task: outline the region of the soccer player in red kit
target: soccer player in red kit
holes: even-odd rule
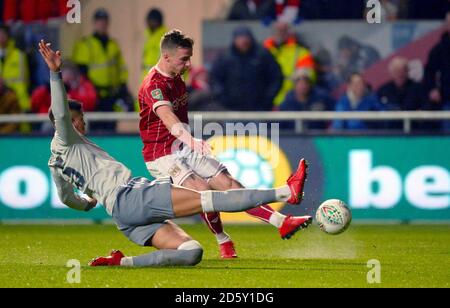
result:
[[[199,191],[238,189],[245,188],[230,175],[225,166],[212,157],[209,144],[202,140],[195,139],[188,130],[188,96],[182,75],[190,66],[194,43],[192,39],[186,36],[180,30],[173,30],[165,34],[161,41],[161,57],[157,65],[151,69],[143,82],[139,92],[140,118],[140,133],[144,144],[143,153],[147,168],[152,176],[156,178],[170,177],[174,184]],[[268,205],[263,206],[247,211],[247,213],[277,227],[283,239],[288,239],[299,230],[308,226],[311,222],[311,216],[298,217],[286,216],[274,210]],[[219,213],[210,213],[202,215],[210,230],[214,233],[219,244],[221,257],[226,259],[237,257],[234,245],[229,235],[225,233]],[[295,193],[301,199],[307,168],[306,162],[302,161],[299,167],[304,175],[302,179],[301,191]]]

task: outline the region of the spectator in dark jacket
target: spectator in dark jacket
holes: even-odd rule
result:
[[[409,72],[408,61],[406,58],[396,57],[389,63],[389,70],[392,80],[380,87],[377,94],[380,101],[388,111],[413,111],[420,110],[424,100],[423,90],[421,85],[415,82],[409,78]],[[395,121],[388,123],[386,128],[395,129],[402,129],[403,125],[402,122]]]
[[[335,110],[338,112],[359,111],[383,111],[384,107],[378,100],[378,98],[369,91],[366,82],[360,74],[353,74],[350,78],[347,93],[337,102]],[[363,130],[377,127],[378,126],[362,120],[334,120],[332,126],[333,129],[342,130]]]
[[[303,70],[298,70],[292,76],[295,86],[294,90],[288,93],[285,99],[278,109],[281,111],[330,111],[334,109],[334,103],[325,91],[313,85],[308,72]],[[324,129],[328,127],[328,122],[324,121],[312,121],[307,124],[308,129]],[[282,123],[280,128],[287,129],[293,129],[293,123]]]
[[[444,34],[440,42],[431,50],[425,70],[424,82],[429,101],[425,109],[432,110],[450,110],[450,11],[447,16],[446,26],[447,30]],[[450,121],[446,121],[443,125],[445,130],[450,130]]]
[[[233,33],[233,42],[231,48],[223,55],[216,60],[212,67],[210,75],[212,89],[214,96],[218,102],[228,110],[241,111],[269,111],[273,109],[273,101],[281,86],[283,79],[281,69],[271,54],[266,50],[256,43],[252,33],[247,27],[239,27]]]

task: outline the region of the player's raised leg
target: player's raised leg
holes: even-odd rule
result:
[[[296,217],[290,215],[286,216],[276,211],[268,205],[263,205],[260,207],[255,208],[245,211],[250,215],[255,217],[278,228],[280,235],[282,239],[289,239],[298,231],[308,226],[312,221],[311,216],[304,216]],[[302,158],[295,173],[289,178],[288,182],[293,194],[290,203],[296,204],[302,202],[304,186],[307,176],[307,162]],[[245,187],[235,179],[226,171],[221,173],[208,183],[216,190],[241,189]]]
[[[297,195],[300,185],[298,181],[292,181],[292,176],[288,185],[274,189],[239,189],[224,191],[209,191],[199,192],[181,187],[176,186],[172,187],[172,197],[173,211],[176,218],[190,216],[201,213],[224,212],[240,212],[266,204],[276,202],[287,202],[293,204],[298,204],[302,201]]]

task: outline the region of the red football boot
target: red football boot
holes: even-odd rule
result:
[[[89,264],[89,266],[95,267],[104,266],[120,266],[121,259],[126,256],[120,251],[118,250],[113,250],[110,255],[111,256],[105,257],[98,257],[92,260]]]
[[[231,240],[219,245],[220,249],[221,258],[224,259],[229,259],[236,258],[238,257],[236,252],[235,249],[234,244]]]
[[[305,159],[301,159],[297,171],[286,181],[291,191],[291,198],[287,202],[290,204],[300,204],[302,201],[304,193],[303,191],[307,176],[307,171],[308,165]]]
[[[307,228],[312,222],[312,217],[310,216],[295,217],[295,216],[290,215],[285,218],[285,219],[282,225],[279,229],[279,231],[280,235],[283,240],[289,239],[298,231]]]

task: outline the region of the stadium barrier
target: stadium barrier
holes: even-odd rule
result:
[[[276,136],[272,135],[212,136],[211,142],[216,145],[216,139],[231,141],[225,146],[214,146],[215,154],[245,186],[268,187],[282,184],[295,166],[300,157],[305,157],[312,163],[304,203],[299,207],[273,205],[284,213],[300,214],[313,214],[322,201],[333,198],[344,200],[351,206],[355,220],[366,221],[450,221],[450,136],[391,135],[364,136],[323,135],[317,136],[293,133]],[[60,203],[48,169],[50,136],[2,136],[0,142],[0,221],[35,220],[76,220],[80,219],[103,220],[108,218],[103,209],[99,208],[87,214],[68,209]],[[142,143],[138,136],[116,136],[94,136],[92,139],[117,159],[130,168],[135,176],[149,176],[141,155]],[[190,115],[194,119],[201,116],[203,121],[250,121],[256,117],[258,121],[298,120],[302,121],[323,119],[317,114],[290,114],[283,118],[281,113],[259,114],[232,113],[198,113]],[[406,121],[428,120],[432,113],[386,113],[367,114],[361,113],[359,117],[371,120],[402,119]],[[88,121],[106,120],[137,120],[137,114],[87,114]],[[254,220],[245,214],[226,214],[224,220],[230,222],[248,222]],[[263,147],[252,145],[251,138],[257,139],[259,144],[270,144],[276,149],[275,154]],[[319,113],[326,118],[356,116],[348,114]],[[450,119],[448,112],[433,114],[433,120]],[[236,138],[246,139],[243,147],[234,147]],[[35,116],[36,122],[47,121],[46,117]],[[13,119],[29,121],[31,116]],[[6,118],[0,117],[0,124]],[[8,123],[13,118],[8,116]]]
[[[450,120],[450,111],[403,111],[381,112],[280,112],[233,112],[226,111],[222,112],[191,112],[189,116],[191,120],[200,119],[206,122],[215,121],[219,122],[230,121],[264,121],[268,122],[287,121],[295,121],[295,133],[303,133],[306,129],[304,123],[310,121],[353,120],[382,121],[403,121],[403,133],[411,133],[412,129],[411,121],[431,121]],[[139,115],[133,112],[127,113],[118,113],[114,112],[108,113],[97,113],[85,113],[85,119],[87,123],[103,121],[139,121]],[[23,114],[16,115],[0,115],[0,124],[9,123],[20,123],[24,122],[33,123],[45,123],[49,121],[47,115]]]

